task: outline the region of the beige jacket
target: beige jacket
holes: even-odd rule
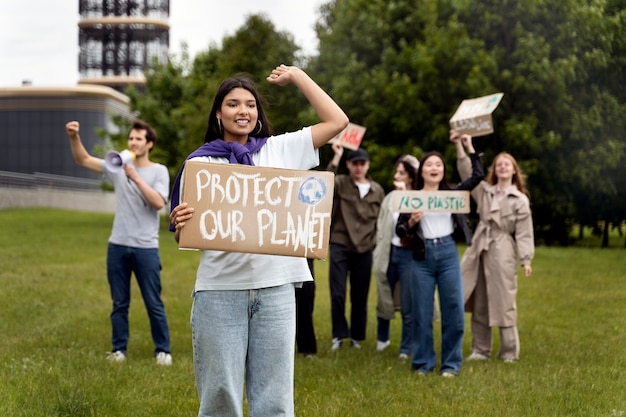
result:
[[[330,243],[337,244],[347,247],[351,251],[358,253],[365,253],[373,250],[376,244],[376,225],[381,203],[385,196],[382,186],[370,179],[371,187],[369,192],[361,199],[357,186],[349,175],[335,175],[335,181],[332,212],[331,216]],[[336,172],[337,167],[331,163],[327,166],[328,171]]]
[[[505,196],[500,200],[495,198],[496,187],[484,181],[470,193],[477,204],[477,210],[480,220],[473,237],[472,244],[465,252],[461,261],[461,269],[463,280],[465,308],[468,312],[473,311],[473,294],[479,274],[483,274],[486,282],[490,326],[507,327],[517,325],[517,312],[516,303],[518,258],[522,266],[531,264],[534,254],[534,237],[532,217],[528,197],[514,187],[510,187]],[[469,174],[467,170],[467,162],[462,160],[470,158],[465,157],[456,162],[462,178]]]
[[[376,246],[373,252],[373,268],[377,283],[377,317],[389,320],[393,319],[395,315],[395,311],[393,293],[388,281],[387,274],[389,263],[392,236],[395,225],[391,208],[391,195],[390,193],[385,196],[382,203],[377,221]]]

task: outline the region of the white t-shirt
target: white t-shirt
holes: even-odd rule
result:
[[[306,259],[298,257],[203,250],[196,278],[195,291],[216,290],[243,290],[264,288],[278,286],[290,283],[298,283],[312,280]],[[319,165],[319,152],[313,147],[311,128],[307,127],[299,131],[270,137],[262,148],[252,156],[255,166],[306,170]],[[191,160],[218,163],[228,163],[228,158],[212,157],[198,157]],[[181,180],[181,196],[183,185]]]
[[[368,181],[364,183],[356,182],[355,183],[359,191],[360,197],[361,199],[365,197],[370,190],[371,188],[371,183],[372,182]]]
[[[392,214],[393,220],[392,233],[391,240],[391,244],[395,246],[400,247],[402,246],[401,240],[398,236],[396,232],[396,227],[400,213],[398,212],[393,212]]]
[[[425,212],[420,222],[424,239],[432,239],[444,237],[453,234],[454,228],[452,217],[450,213],[440,212]]]
[[[123,168],[116,172],[110,171],[103,160],[102,165],[103,174],[114,184],[116,203],[115,214],[109,242],[114,244],[137,248],[150,249],[159,247],[159,226],[160,218],[159,211],[155,209],[148,203],[135,183],[127,177]],[[135,167],[137,173],[146,183],[163,197],[164,203],[168,201],[170,179],[168,169],[163,165],[155,163],[147,167]]]

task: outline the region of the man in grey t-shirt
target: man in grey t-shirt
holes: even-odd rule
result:
[[[158,248],[159,230],[159,210],[167,204],[169,189],[169,173],[165,166],[150,161],[149,153],[155,145],[156,134],[153,128],[143,121],[137,120],[132,124],[128,137],[128,149],[134,161],[117,167],[89,154],[82,144],[79,134],[79,123],[75,121],[67,122],[66,129],[70,142],[72,154],[77,164],[97,173],[103,173],[115,186],[116,206],[112,232],[109,238],[107,256],[107,275],[113,303],[111,316],[112,330],[112,351],[107,358],[112,361],[119,362],[126,360],[129,335],[128,312],[131,294],[131,275],[134,271],[149,317],[152,336],[155,346],[155,356],[157,364],[166,365],[172,364],[169,331],[164,306],[161,299],[160,260]]]

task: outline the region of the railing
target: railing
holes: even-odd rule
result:
[[[21,173],[6,171],[0,171],[0,187],[33,188],[45,188],[69,190],[94,191],[101,191],[103,180],[82,178],[37,172],[30,174]]]

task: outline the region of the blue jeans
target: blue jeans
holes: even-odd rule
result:
[[[113,305],[110,317],[112,325],[112,341],[113,351],[121,351],[126,354],[129,335],[128,311],[131,298],[131,275],[133,271],[143,298],[150,322],[152,338],[155,345],[155,354],[159,352],[170,352],[170,341],[168,325],[165,311],[161,296],[161,285],[160,276],[161,266],[158,248],[143,249],[124,246],[109,243],[107,253],[107,274]]]
[[[245,384],[250,416],[294,416],[293,391],[294,380],[295,306],[295,295],[293,283],[280,286],[253,290],[241,290],[201,291],[194,294],[191,318],[195,378],[200,402],[199,417],[212,416],[243,417],[243,392]]]
[[[450,235],[442,238],[426,240],[426,259],[419,261],[414,260],[412,265],[413,335],[413,345],[412,370],[424,373],[433,372],[436,362],[434,347],[432,321],[433,315],[435,286],[439,291],[442,329],[441,358],[441,372],[446,371],[456,373],[460,371],[462,360],[462,347],[464,331],[464,308],[462,282],[458,252],[454,240]]]
[[[400,353],[409,355],[411,354],[412,338],[411,277],[412,251],[411,249],[391,245],[389,264],[387,272],[387,277],[393,296],[393,290],[398,282],[400,286],[400,301],[402,324],[402,330],[400,346]],[[377,339],[380,341],[386,341],[390,339],[390,324],[388,319],[378,318],[378,324]]]

